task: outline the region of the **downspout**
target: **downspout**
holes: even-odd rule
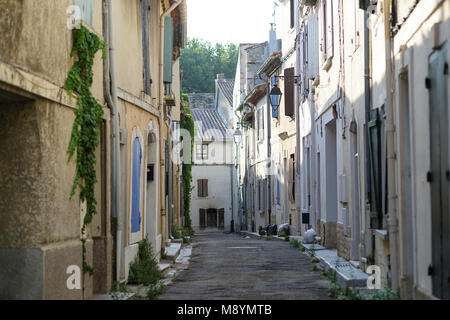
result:
[[[364,133],[365,143],[365,181],[366,209],[370,200],[369,195],[371,189],[370,158],[369,154],[370,154],[369,140],[370,132],[369,125],[371,108],[372,92],[372,86],[371,82],[372,78],[371,51],[371,34],[370,29],[368,26],[370,12],[364,11],[364,75],[365,109],[365,129]],[[374,262],[373,251],[373,235],[369,232],[370,225],[370,208],[364,211],[369,213],[365,215],[366,219],[365,224],[368,228],[364,230],[366,234],[360,239],[364,239],[364,259],[370,258]],[[366,263],[369,261],[363,261]]]
[[[159,102],[158,100],[160,114],[159,119],[159,125],[162,137],[162,132],[164,125],[163,102],[164,92],[163,77],[164,55],[164,19],[170,15],[172,11],[176,9],[184,0],[176,0],[169,8],[160,15],[160,22],[159,20],[160,28],[160,45],[159,70]],[[161,204],[162,210],[166,210],[166,217],[168,223],[170,219],[168,212],[172,209],[170,208],[165,208],[165,191],[163,189],[161,194],[164,194],[164,199]],[[165,156],[161,151],[161,157],[160,162],[164,163]],[[170,125],[171,119],[169,119],[169,123],[168,130],[170,130]],[[168,236],[169,236],[171,231],[169,227]],[[163,140],[162,138],[160,143],[160,147]],[[163,145],[161,150],[165,150]],[[169,133],[166,137],[169,138]],[[164,168],[164,172],[167,170]],[[161,189],[162,185],[161,183],[160,187]],[[161,224],[164,225],[164,223]]]
[[[267,153],[268,151],[267,159],[268,163],[267,164],[267,192],[268,192],[267,196],[268,202],[267,200],[268,216],[268,225],[272,224],[271,223],[272,208],[271,197],[271,177],[272,179],[271,170],[272,161],[271,156],[271,127],[272,123],[270,97],[270,90],[271,92],[270,83],[270,79],[271,78],[267,77],[267,81],[268,81],[266,90],[267,100],[266,102],[267,106],[267,132],[268,136],[267,145]]]
[[[233,174],[234,176],[234,172],[233,170],[234,166],[232,163],[230,166],[230,177],[231,187],[230,185],[231,191],[231,212],[232,214],[230,226],[230,232],[233,233],[235,232],[234,221],[234,179]],[[226,149],[226,146],[225,147]]]
[[[393,92],[394,83],[392,78],[393,74],[392,51],[390,14],[391,4],[391,0],[384,0],[384,15],[386,55],[386,137],[388,181],[388,217],[389,237],[391,264],[392,288],[394,291],[398,291],[397,248],[398,226],[396,203],[397,196],[396,191],[396,186],[395,163],[396,158],[395,149],[395,134]]]
[[[235,164],[233,164],[234,169],[235,167],[236,184],[238,189],[237,192],[236,206],[237,208],[236,213],[237,213],[240,229],[239,231],[243,230],[242,212],[241,195],[241,191],[240,162],[240,151],[242,140],[238,143],[236,143],[236,147]],[[240,131],[241,125],[241,117],[237,114],[237,110],[234,110],[234,114],[238,120],[238,124],[237,125]],[[241,131],[242,135],[241,139],[243,139],[243,131]],[[234,209],[234,203],[233,205],[233,211]]]
[[[296,205],[297,213],[299,216],[299,228],[298,233],[301,234],[302,225],[301,216],[301,206],[302,208],[301,199],[301,166],[300,161],[303,150],[303,145],[301,137],[300,110],[300,95],[299,93],[300,87],[298,83],[295,89],[294,102],[295,110],[296,132],[296,142],[297,146],[296,151],[296,156],[297,160],[295,164],[296,166],[295,170],[296,174]],[[296,41],[295,45],[296,49],[296,56],[295,71],[294,75],[300,75],[300,48],[299,43],[301,38],[299,37],[300,31],[300,27],[297,18],[296,21]],[[300,7],[297,12],[300,17]]]
[[[297,212],[299,216],[299,220],[298,224],[299,228],[298,232],[300,235],[302,230],[301,211],[301,192],[300,169],[301,171],[300,159],[303,149],[303,145],[301,137],[300,116],[300,102],[299,87],[297,83],[294,90],[295,124],[295,135],[297,146],[295,149],[297,160],[295,163],[295,177],[296,181],[295,183],[296,187],[295,194],[295,201]],[[300,27],[298,23],[298,19],[295,19],[295,31],[296,35],[295,42],[295,70],[294,75],[300,75],[300,51],[298,43],[300,40],[299,33],[300,35]],[[297,13],[299,13],[299,9],[297,9]]]
[[[115,70],[114,32],[113,13],[113,0],[104,0],[104,9],[103,13],[104,31],[105,40],[109,48],[109,54],[104,62],[104,93],[106,101],[111,111],[111,144],[112,148],[111,157],[111,214],[113,219],[116,219],[116,281],[120,283],[121,249],[122,245],[123,223],[120,213],[121,206],[120,191],[121,188],[119,175],[120,167],[120,143],[118,103]]]

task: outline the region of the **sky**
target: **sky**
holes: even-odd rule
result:
[[[186,0],[188,9],[188,38],[200,38],[214,43],[218,42],[224,44],[229,42],[238,43],[256,43],[268,41],[270,27],[270,23],[274,21],[273,14],[275,5],[273,0]]]

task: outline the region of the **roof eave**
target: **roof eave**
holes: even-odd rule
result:
[[[264,63],[262,65],[257,72],[258,76],[264,74],[268,77],[272,75],[282,64],[281,59],[281,53],[276,53],[278,54],[273,55],[266,59]]]

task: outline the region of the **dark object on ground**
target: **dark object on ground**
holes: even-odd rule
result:
[[[278,229],[276,224],[272,224],[267,227],[267,234],[270,235],[277,235],[277,231]]]
[[[265,227],[259,226],[259,232],[258,230],[259,235],[262,235],[260,236],[266,235],[267,232]]]
[[[282,233],[287,236],[290,235],[290,229],[289,224],[282,224],[281,226],[280,224],[279,232]]]

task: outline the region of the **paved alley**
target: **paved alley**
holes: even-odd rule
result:
[[[261,240],[251,239],[235,234],[211,233],[195,234],[191,263],[188,269],[180,273],[172,284],[165,288],[164,292],[158,299],[163,300],[202,300],[209,299],[216,300],[220,299],[265,300],[310,300],[329,299],[327,295],[330,282],[313,269],[314,265],[309,261],[308,257],[292,247],[286,242],[271,240]]]

